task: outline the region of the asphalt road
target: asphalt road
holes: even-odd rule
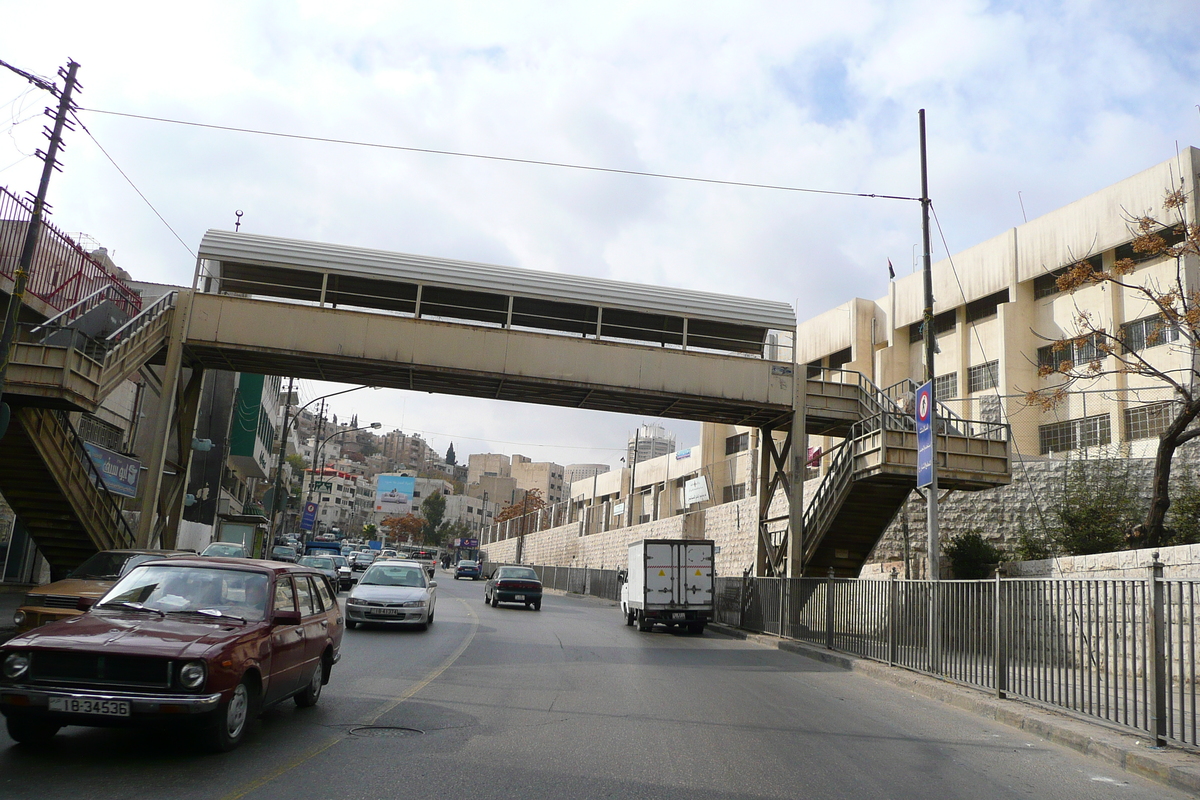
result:
[[[289,703],[266,712],[241,748],[227,755],[198,754],[189,739],[132,731],[67,728],[44,749],[16,746],[0,731],[0,799],[250,798],[470,798],[474,799],[595,798],[971,798],[1182,798],[1188,795],[1134,777],[1033,737],[856,675],[794,655],[707,633],[701,638],[626,628],[612,604],[593,599],[547,595],[540,613],[515,606],[485,607],[481,583],[457,582],[440,570],[436,622],[427,632],[362,629],[346,632],[342,659],[316,708],[302,710]]]

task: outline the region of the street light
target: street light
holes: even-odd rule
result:
[[[373,389],[378,387],[358,386],[314,398],[298,408],[295,415],[288,419],[288,409],[290,405],[290,398],[294,383],[294,377],[289,382],[288,396],[289,402],[285,407],[285,416],[280,443],[280,450],[277,458],[275,483],[272,498],[272,513],[271,518],[272,524],[270,540],[273,544],[278,533],[277,526],[277,521],[282,489],[282,466],[285,458],[288,432],[304,409],[316,402],[331,397],[367,388]],[[378,422],[371,427],[381,427]]]
[[[317,463],[321,464],[321,475],[324,476],[325,469],[321,455],[324,445],[329,440],[338,436],[361,431],[381,428],[383,423],[377,422],[373,422],[366,426],[335,432],[320,440],[314,451],[314,456],[313,471],[315,472]],[[309,491],[306,500],[307,503],[311,499],[314,480],[310,480],[309,487]],[[313,533],[315,536],[316,526],[316,520],[314,520],[314,526]]]

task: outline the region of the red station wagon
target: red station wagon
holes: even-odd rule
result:
[[[263,707],[292,698],[300,707],[314,706],[338,658],[345,620],[328,577],[314,570],[273,561],[195,557],[147,562],[128,573],[86,614],[39,627],[0,646],[0,706],[11,738],[30,745],[50,740],[63,725],[122,726],[175,724],[196,728],[210,749],[228,751],[239,745],[249,724]]]

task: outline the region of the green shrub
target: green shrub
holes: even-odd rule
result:
[[[1056,542],[1063,552],[1069,555],[1084,555],[1128,549],[1126,535],[1144,516],[1142,502],[1134,488],[1139,484],[1133,478],[1129,462],[1118,458],[1070,462],[1064,474],[1065,485],[1061,504],[1055,513],[1057,520]]]
[[[1053,538],[1044,532],[1022,528],[1017,537],[1014,549],[1014,554],[1017,560],[1027,561],[1048,559],[1053,557],[1057,554]]]
[[[955,578],[966,579],[986,578],[991,575],[992,567],[1004,560],[1004,554],[1000,549],[984,539],[978,531],[966,531],[950,538],[944,545],[943,552],[950,562]]]
[[[1163,544],[1172,545],[1195,544],[1200,542],[1200,484],[1193,469],[1185,468],[1176,472],[1171,488],[1171,504],[1168,515],[1166,536]]]

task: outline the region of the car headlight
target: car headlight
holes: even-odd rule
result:
[[[2,670],[4,677],[15,680],[21,678],[28,670],[30,663],[29,656],[23,653],[14,652],[8,654],[5,658],[3,662]]]
[[[13,621],[16,626],[21,626],[25,623],[26,619],[26,613],[18,609],[13,616]]]
[[[179,675],[180,684],[185,688],[190,689],[195,689],[200,687],[204,683],[206,676],[206,666],[204,662],[198,661],[193,661],[185,664],[181,669]]]
[[[347,605],[367,605],[366,601],[359,598],[351,597],[346,600]]]
[[[426,604],[426,600],[420,600],[408,601],[400,604],[401,607],[424,607]]]

